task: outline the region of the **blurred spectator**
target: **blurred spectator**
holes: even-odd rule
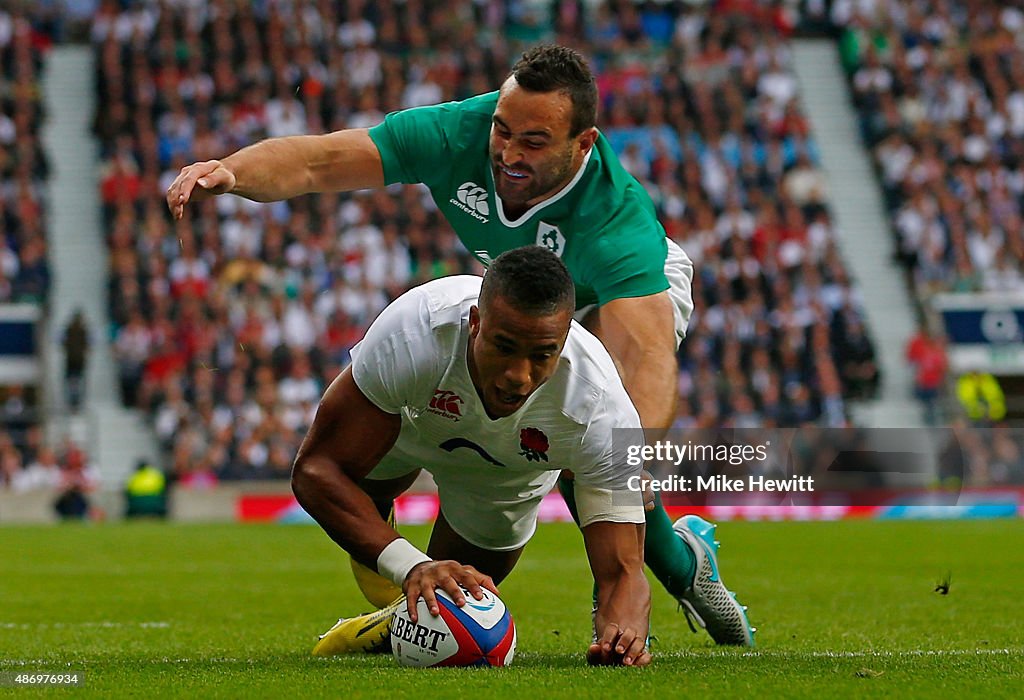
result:
[[[23,459],[20,452],[6,433],[0,433],[0,483],[12,489],[19,479],[23,468]]]
[[[144,369],[152,347],[152,335],[140,311],[132,310],[126,323],[117,330],[113,345],[113,351],[117,364],[122,404],[135,408],[138,404],[139,387],[142,381]]]
[[[908,342],[905,353],[908,362],[913,366],[915,374],[915,395],[922,403],[924,410],[924,420],[927,425],[937,425],[940,421],[940,394],[944,386],[948,364],[944,342],[930,331],[926,324],[921,323],[917,332]]]
[[[828,204],[827,185],[824,174],[820,168],[816,167],[805,153],[801,153],[794,164],[787,172],[782,183],[782,188],[796,206],[806,209],[814,206],[821,207]]]
[[[58,497],[54,504],[54,508],[59,517],[64,520],[81,520],[89,516],[91,506],[89,495],[99,485],[98,475],[95,468],[87,462],[86,454],[71,441],[67,441],[64,446],[63,465]]]
[[[80,408],[85,392],[85,371],[90,345],[89,331],[82,310],[77,308],[63,331],[62,343],[65,355],[65,366],[64,377],[66,397],[67,402],[72,411],[77,412]]]
[[[998,424],[992,429],[991,452],[991,459],[988,466],[988,476],[993,483],[999,484],[1024,483],[1024,454],[1020,431],[1014,431],[1004,424]]]
[[[862,397],[871,397],[876,394],[880,380],[880,371],[877,365],[873,346],[866,335],[861,321],[855,318],[846,324],[839,326],[836,354],[836,362],[842,379],[852,395]]]
[[[0,404],[0,419],[7,428],[15,427],[24,430],[33,422],[35,417],[26,395],[25,386],[20,384],[12,384],[4,387],[2,404]]]
[[[13,491],[20,492],[38,490],[56,491],[62,484],[63,480],[61,466],[53,449],[48,447],[43,447],[38,454],[21,472],[14,475],[10,485]]]
[[[958,378],[956,388],[958,398],[962,407],[970,419],[975,423],[988,424],[1000,421],[1006,416],[1005,397],[997,379],[991,373],[978,371],[969,371]]]
[[[134,471],[125,484],[125,497],[126,501],[125,518],[150,517],[166,517],[168,512],[167,495],[167,481],[163,472],[145,460],[139,460]]]

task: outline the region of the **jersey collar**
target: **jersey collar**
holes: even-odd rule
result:
[[[579,169],[572,179],[559,191],[554,195],[527,210],[521,217],[514,221],[509,220],[505,214],[502,200],[497,194],[493,178],[493,171],[491,167],[486,168],[491,190],[494,194],[496,209],[500,220],[504,226],[512,228],[520,226],[532,218],[538,211],[558,201],[570,192],[582,177],[588,165],[597,144],[587,152]]]

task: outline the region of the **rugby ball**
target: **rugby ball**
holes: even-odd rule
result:
[[[410,619],[406,605],[400,605],[393,617],[390,626],[392,651],[399,665],[416,667],[467,666],[483,666],[498,667],[510,665],[516,648],[516,630],[511,616],[505,605],[495,594],[483,589],[483,600],[477,600],[463,588],[466,604],[461,608],[440,588],[436,592],[440,615],[432,616],[422,598],[418,601],[417,609],[418,621],[414,622]]]

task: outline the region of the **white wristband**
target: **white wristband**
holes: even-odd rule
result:
[[[387,545],[377,558],[377,569],[380,575],[391,580],[400,587],[404,584],[406,577],[412,568],[421,563],[431,561],[431,558],[403,538],[398,538]]]

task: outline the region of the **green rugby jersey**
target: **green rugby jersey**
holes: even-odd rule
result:
[[[669,288],[664,272],[667,249],[665,234],[647,192],[621,165],[607,140],[601,135],[574,180],[558,194],[527,211],[519,220],[508,220],[495,194],[488,150],[491,122],[499,94],[494,92],[464,100],[392,113],[368,132],[381,153],[386,183],[423,183],[430,189],[433,199],[469,251],[485,264],[506,250],[530,244],[543,245],[560,256],[575,280],[577,308],[618,298],[646,296]]]

